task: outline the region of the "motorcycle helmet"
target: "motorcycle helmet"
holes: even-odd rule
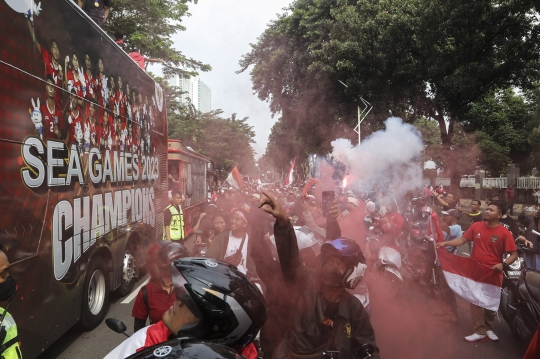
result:
[[[214,343],[191,343],[181,339],[174,339],[149,347],[128,357],[130,359],[153,359],[157,358],[164,359],[198,359],[202,358],[223,359],[237,359],[244,358],[232,348]]]
[[[347,265],[348,268],[343,277],[345,287],[349,289],[353,289],[358,285],[365,274],[366,268],[366,259],[358,244],[354,240],[347,238],[340,238],[327,242],[321,246],[321,253],[323,257],[327,255],[338,254]]]
[[[151,245],[147,252],[147,267],[152,278],[159,278],[161,275],[161,269],[170,265],[176,259],[190,256],[189,252],[181,243],[166,240],[162,240]]]
[[[176,296],[180,298],[186,294],[190,296],[201,315],[201,321],[189,331],[195,339],[207,340],[238,348],[242,348],[252,342],[267,318],[267,306],[264,298],[257,286],[235,267],[227,263],[205,258],[181,258],[171,264],[172,279]]]

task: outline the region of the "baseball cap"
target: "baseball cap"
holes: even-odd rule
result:
[[[461,213],[456,209],[451,209],[447,211],[441,211],[441,214],[445,215],[449,215],[454,217],[458,219],[461,217]]]

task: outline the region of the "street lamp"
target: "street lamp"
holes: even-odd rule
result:
[[[372,110],[373,106],[362,97],[360,97],[360,100],[363,104],[364,107],[361,111],[360,106],[357,107],[358,115],[358,121],[357,125],[354,129],[354,130],[358,135],[358,143],[360,146],[361,140],[361,124],[370,112]],[[341,84],[348,88],[348,86],[344,83],[342,81],[338,80]]]

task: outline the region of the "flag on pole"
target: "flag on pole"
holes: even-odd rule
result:
[[[291,162],[291,166],[288,174],[284,181],[283,186],[287,187],[291,185],[293,181],[293,173],[295,164],[295,160],[294,158]]]
[[[478,306],[494,311],[498,310],[501,296],[502,274],[494,271],[491,267],[482,264],[476,260],[470,257],[463,257],[441,250],[437,250],[436,253],[446,280],[450,288],[459,296],[469,302]],[[434,237],[436,243],[444,240],[437,214],[433,211],[431,219],[431,233],[435,233]]]
[[[226,180],[230,185],[236,189],[241,189],[244,185],[244,183],[236,165],[235,166],[229,175]]]

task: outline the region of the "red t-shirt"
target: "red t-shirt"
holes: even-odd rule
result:
[[[54,79],[54,83],[57,87],[55,93],[55,102],[57,107],[60,108],[62,107],[62,83],[63,77],[60,65],[55,65],[52,56],[48,50],[41,46],[41,53],[42,57],[45,67],[45,76],[49,75]]]
[[[511,189],[506,189],[505,194],[506,192],[507,198],[507,199],[509,202],[513,202],[515,197],[515,194],[513,190]]]
[[[71,93],[71,88],[75,89],[76,94],[80,97],[84,97],[85,95],[85,91],[83,91],[82,83],[79,76],[78,80],[77,78],[76,80],[75,77],[74,71],[77,71],[77,76],[78,74],[78,70],[71,70],[67,72],[68,88],[68,92]]]
[[[79,122],[84,135],[84,124],[81,111],[79,109],[75,114],[74,111],[70,110],[68,114],[69,135],[68,139],[68,143],[70,144],[74,142],[77,142],[76,135],[76,126]]]
[[[144,56],[137,52],[131,52],[129,55],[134,61],[138,63],[141,68],[144,69],[145,67],[145,60]]]
[[[43,129],[43,141],[46,141],[48,139],[57,139],[57,136],[54,131],[55,125],[60,130],[62,127],[62,114],[60,109],[56,104],[52,112],[49,107],[46,101],[45,103],[40,106],[40,110],[42,115]]]
[[[139,319],[145,319],[150,316],[150,322],[151,324],[159,322],[164,314],[174,303],[177,300],[174,291],[170,294],[159,285],[151,281],[145,286],[148,294],[148,309],[144,302],[141,289],[138,293],[133,307],[132,314],[133,317]]]
[[[492,266],[501,263],[503,254],[508,252],[517,251],[516,246],[511,232],[501,225],[500,224],[493,228],[488,227],[487,222],[477,222],[472,224],[468,230],[462,235],[469,241],[473,241],[474,244],[471,256],[483,265]]]

